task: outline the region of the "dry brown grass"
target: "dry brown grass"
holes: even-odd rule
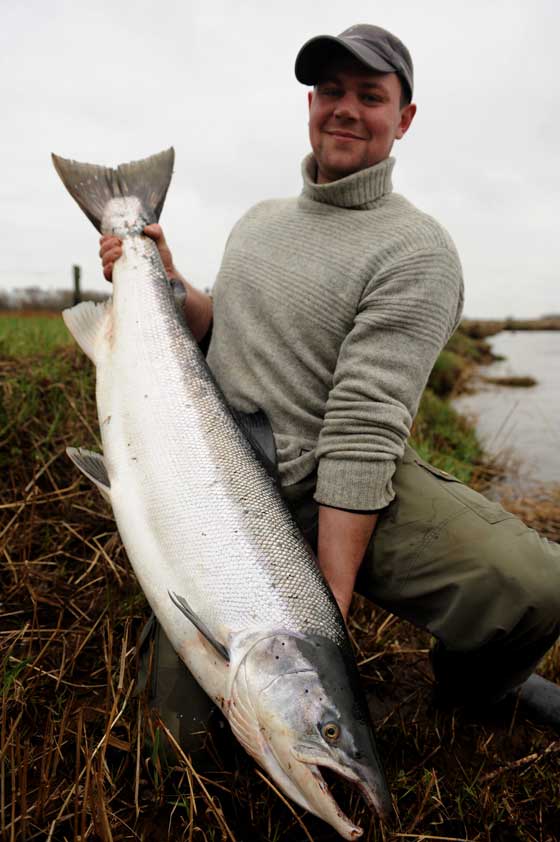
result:
[[[135,693],[137,637],[149,611],[131,571],[107,506],[75,471],[63,452],[68,444],[97,447],[92,368],[78,351],[66,348],[45,361],[42,357],[0,360],[0,540],[2,597],[0,639],[3,689],[0,728],[0,829],[3,840],[48,841],[201,840],[326,840],[339,839],[328,826],[281,800],[227,732],[220,735],[216,764],[177,753],[176,764],[166,768],[149,745],[158,742],[158,722]],[[335,784],[345,806],[366,827],[365,840],[403,840],[531,840],[546,842],[558,839],[560,751],[554,733],[525,722],[514,708],[493,721],[475,722],[459,711],[442,711],[433,706],[427,655],[429,636],[357,599],[350,626],[364,683],[373,695],[379,747],[398,812],[392,824],[381,829],[356,795]],[[560,538],[560,497],[532,502],[512,501],[521,514],[554,539]],[[542,666],[549,677],[560,678],[560,654],[555,648]]]
[[[530,492],[521,495],[517,494],[511,489],[504,487],[501,492],[501,499],[502,505],[532,527],[543,536],[554,542],[560,542],[560,486],[533,485]]]

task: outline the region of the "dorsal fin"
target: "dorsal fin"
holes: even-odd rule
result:
[[[261,410],[248,414],[230,407],[233,416],[239,426],[252,446],[259,460],[273,479],[278,479],[276,448],[272,428],[265,412]]]

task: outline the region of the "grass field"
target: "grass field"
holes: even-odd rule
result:
[[[48,355],[55,349],[73,344],[73,340],[65,326],[59,314],[44,314],[30,313],[15,315],[11,312],[0,312],[0,357],[13,357],[35,355]]]
[[[280,799],[226,730],[220,735],[214,765],[202,758],[181,756],[168,768],[148,746],[158,740],[158,721],[136,689],[136,644],[148,610],[122,548],[109,507],[76,471],[63,452],[69,444],[99,449],[92,365],[70,341],[60,320],[44,317],[16,318],[0,316],[0,531],[2,614],[0,649],[2,689],[0,768],[0,834],[3,840],[62,842],[145,840],[260,842],[334,842],[339,838],[328,826]],[[524,721],[514,706],[487,722],[474,721],[463,710],[441,710],[434,705],[428,660],[429,636],[358,598],[349,623],[364,686],[378,699],[374,708],[378,744],[396,806],[396,817],[382,829],[359,798],[336,783],[335,794],[364,828],[367,842],[439,841],[446,842],[551,842],[560,838],[560,743],[553,732]],[[433,391],[428,391],[415,425],[416,446],[439,465],[463,470],[466,477],[479,482],[485,471],[475,436]],[[557,541],[560,536],[559,499],[509,501],[510,507]],[[560,652],[556,646],[541,667],[545,675],[560,680]]]

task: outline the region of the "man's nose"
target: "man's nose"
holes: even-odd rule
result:
[[[359,118],[358,102],[355,96],[347,92],[344,96],[337,100],[336,106],[334,112],[334,116],[339,119],[354,120]]]

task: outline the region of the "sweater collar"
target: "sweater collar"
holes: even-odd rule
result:
[[[369,168],[357,172],[333,182],[319,185],[315,183],[316,172],[317,166],[313,155],[309,154],[302,162],[303,188],[303,196],[316,201],[345,208],[366,209],[372,207],[376,201],[386,194],[392,192],[392,185],[391,174],[396,160],[390,157]]]

